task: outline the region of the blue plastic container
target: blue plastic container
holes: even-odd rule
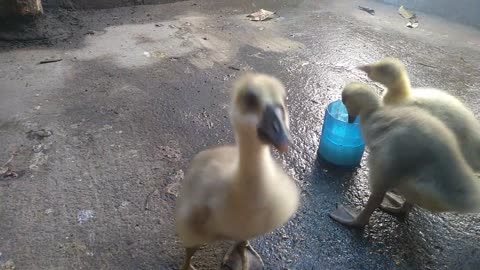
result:
[[[353,124],[348,124],[348,115],[347,110],[341,100],[338,100],[329,104],[326,110],[324,120],[321,137],[320,140],[319,153],[325,160],[335,165],[347,167],[355,167],[359,165],[365,149],[365,144],[361,132],[359,116]]]

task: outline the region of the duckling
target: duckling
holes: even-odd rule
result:
[[[272,231],[287,222],[296,211],[299,205],[299,190],[294,182],[275,161],[270,152],[270,146],[274,146],[281,153],[288,151],[289,135],[289,119],[285,101],[286,93],[284,86],[278,79],[264,74],[247,74],[238,80],[234,87],[230,119],[235,131],[236,145],[218,147],[200,152],[193,160],[183,181],[176,207],[176,230],[186,249],[186,257],[182,270],[194,269],[190,262],[196,250],[202,245],[221,240],[229,240],[238,242],[226,253],[222,263],[222,267],[226,265],[232,269],[239,269],[239,264],[243,270],[263,268],[263,263],[259,255],[249,244],[249,240]]]
[[[359,115],[363,135],[367,146],[370,150],[368,161],[371,194],[365,207],[361,212],[341,205],[329,216],[335,220],[349,226],[363,226],[367,224],[372,213],[381,203],[387,191],[394,189],[406,199],[408,206],[417,205],[433,212],[452,212],[467,213],[480,211],[480,184],[472,169],[467,163],[461,152],[455,137],[451,131],[439,120],[424,110],[414,107],[400,106],[389,108],[382,107],[379,98],[370,87],[362,83],[351,83],[346,86],[342,93],[342,100],[346,107],[349,115],[349,122],[353,122]]]
[[[375,63],[357,67],[362,71],[366,72],[369,78],[384,85],[388,89],[383,97],[383,104],[389,106],[396,106],[403,105],[419,107],[427,111],[444,123],[454,134],[465,158],[474,171],[480,172],[480,124],[471,110],[464,106],[464,104],[456,98],[441,90],[430,88],[420,88],[412,89],[406,69],[403,63],[399,60],[395,58],[387,57]],[[381,209],[393,214],[404,216],[408,215],[408,211],[403,206],[404,201],[401,197],[389,192],[381,206]]]
[[[373,64],[357,67],[367,73],[369,78],[384,85],[387,89],[383,99],[383,105],[407,105],[419,107],[427,111],[444,123],[454,134],[467,161],[474,171],[480,171],[480,123],[475,117],[472,111],[465,106],[461,101],[441,90],[430,88],[420,88],[412,89],[409,78],[404,65],[401,61],[395,58],[387,57]]]

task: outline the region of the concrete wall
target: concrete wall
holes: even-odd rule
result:
[[[451,20],[465,24],[480,27],[480,0],[376,0],[386,3],[398,6],[402,5],[409,9],[423,12],[436,15]]]

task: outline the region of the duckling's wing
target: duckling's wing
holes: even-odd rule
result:
[[[456,169],[457,165],[444,165],[442,166],[432,166],[429,168],[425,168],[419,176],[406,182],[400,189],[407,200],[433,212],[449,212],[451,211],[463,213],[472,212],[478,212],[480,205],[480,188],[478,184],[472,181],[473,174],[465,175],[463,171],[467,171],[470,169],[462,169],[462,171]]]
[[[480,123],[476,119],[472,111],[456,98],[445,92],[437,89],[423,88],[414,89],[413,95],[414,99],[414,105],[426,110],[452,130],[458,139],[458,140],[463,141],[468,134],[464,134],[476,131],[476,135],[480,135],[478,129],[480,129]]]
[[[187,222],[188,222],[190,227],[198,234],[205,234],[206,232],[204,229],[206,223],[210,216],[211,212],[209,208],[205,206],[195,206],[191,208],[190,214]]]
[[[214,240],[218,237],[214,227],[210,226],[210,222],[215,214],[217,209],[221,208],[224,196],[229,187],[229,181],[231,173],[231,168],[236,156],[235,147],[221,147],[204,151],[200,153],[193,159],[184,179],[182,182],[182,187],[177,201],[176,216],[176,224],[178,233],[185,245],[190,246],[203,244]]]

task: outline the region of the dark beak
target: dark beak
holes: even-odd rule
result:
[[[355,122],[356,118],[356,116],[353,116],[349,115],[348,118],[348,123],[350,123],[350,124]]]
[[[363,66],[358,66],[357,69],[361,70],[368,74],[370,74],[370,73],[372,69],[373,68],[369,65],[361,65]]]
[[[261,121],[258,125],[257,130],[258,135],[261,140],[272,145],[277,148],[278,152],[284,153],[288,151],[288,145],[290,141],[289,134],[284,122],[284,117],[283,112],[281,108],[270,105],[268,105],[265,110],[262,117]]]

